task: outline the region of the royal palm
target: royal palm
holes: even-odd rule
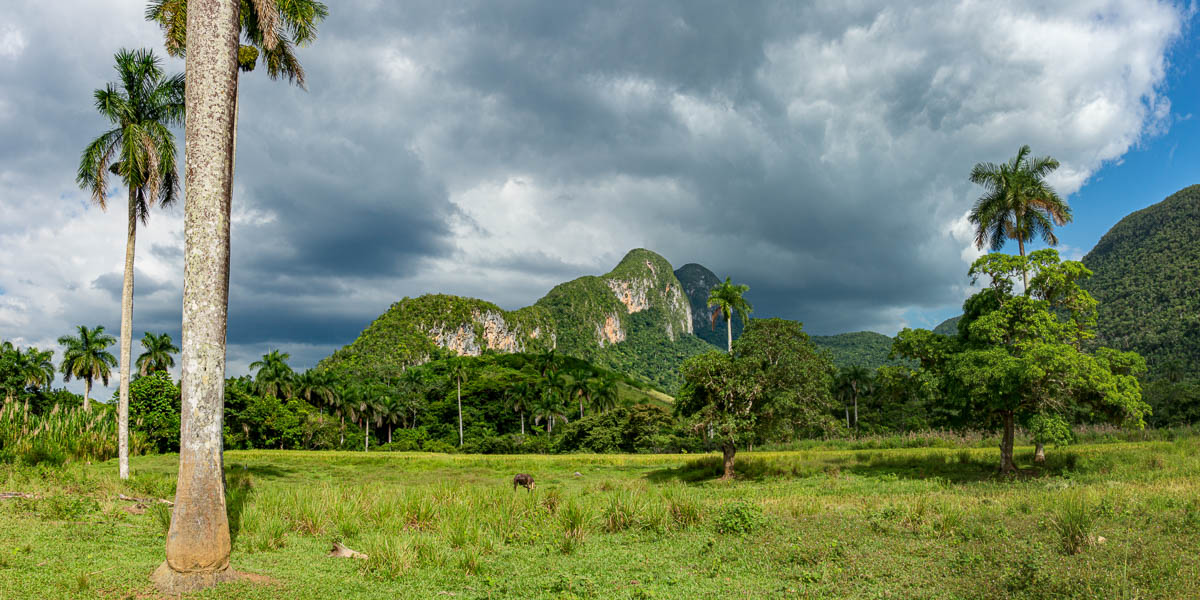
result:
[[[144,332],[144,337],[140,342],[144,350],[138,357],[136,363],[140,375],[144,376],[156,371],[166,371],[175,365],[173,355],[181,351],[174,344],[169,334],[165,333],[157,335],[150,332]]]
[[[1003,164],[977,163],[970,173],[970,181],[983,187],[985,192],[976,202],[968,217],[970,222],[976,227],[976,246],[981,249],[986,247],[993,251],[1001,250],[1007,240],[1016,240],[1022,260],[1026,257],[1025,244],[1038,236],[1049,246],[1057,245],[1058,240],[1053,231],[1053,226],[1061,226],[1073,220],[1070,207],[1044,179],[1060,165],[1058,161],[1048,156],[1030,158],[1030,147],[1026,145],[1021,147],[1015,157]],[[1022,269],[1024,287],[1029,288],[1027,269]]]
[[[117,365],[116,358],[106,349],[117,341],[112,336],[105,333],[103,325],[92,328],[80,325],[75,336],[63,336],[58,339],[58,343],[65,347],[60,367],[65,383],[73,377],[82,380],[85,386],[84,411],[90,411],[90,390],[94,381],[98,379],[107,387],[112,368]]]
[[[119,386],[119,471],[121,479],[128,478],[128,393],[131,357],[135,245],[138,222],[145,224],[151,208],[156,205],[165,206],[174,202],[179,188],[176,171],[175,140],[170,128],[184,121],[184,80],[182,75],[166,77],[158,59],[148,50],[122,50],[114,56],[120,82],[95,91],[95,108],[114,126],[84,148],[76,180],[82,189],[90,190],[93,201],[106,210],[109,175],[115,175],[123,181],[127,191],[127,228],[121,310]]]
[[[706,306],[714,309],[711,318],[714,325],[719,316],[726,321],[728,338],[727,351],[732,353],[732,317],[737,313],[744,325],[754,308],[743,298],[744,293],[750,289],[747,285],[732,283],[728,276],[725,281],[711,289]]]

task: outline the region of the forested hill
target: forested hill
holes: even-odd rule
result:
[[[556,286],[532,306],[508,312],[485,300],[446,295],[430,295],[404,299],[392,305],[351,343],[320,362],[320,367],[353,376],[393,377],[407,366],[424,363],[442,349],[473,356],[488,352],[541,352],[554,349],[561,355],[570,356],[633,375],[672,393],[679,385],[679,366],[687,357],[710,350],[711,346],[692,335],[691,305],[669,263],[660,255],[645,249],[631,250],[611,272],[598,276],[585,276]]]
[[[862,331],[828,336],[811,336],[812,341],[818,346],[829,351],[834,364],[840,368],[860,366],[873,370],[881,366],[900,363],[900,361],[889,360],[888,356],[891,350],[893,338],[879,333],[868,331]]]
[[[1200,376],[1200,184],[1183,189],[1156,204],[1129,215],[1116,224],[1082,260],[1095,273],[1083,286],[1099,301],[1097,343],[1104,345],[1138,352],[1148,360],[1152,378],[1170,370],[1182,375]]]

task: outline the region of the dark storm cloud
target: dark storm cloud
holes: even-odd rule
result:
[[[119,301],[122,293],[123,279],[123,273],[113,272],[100,275],[90,283],[92,288],[105,291],[114,299]],[[174,289],[171,284],[159,281],[135,269],[134,283],[136,295],[152,295],[161,290]]]

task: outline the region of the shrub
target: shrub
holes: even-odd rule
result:
[[[763,509],[758,505],[745,500],[738,500],[723,505],[716,516],[714,523],[717,532],[725,534],[748,534],[759,528],[764,523]]]

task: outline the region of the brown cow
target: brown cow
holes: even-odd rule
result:
[[[518,486],[522,486],[531,491],[534,489],[535,485],[533,477],[524,473],[520,473],[515,476],[513,480],[513,489],[516,490]]]

